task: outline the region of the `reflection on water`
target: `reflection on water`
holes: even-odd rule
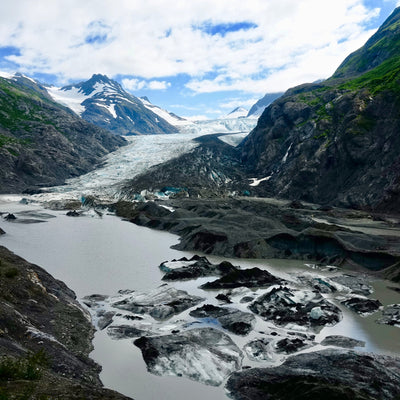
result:
[[[71,218],[65,216],[65,212],[44,211],[56,216],[39,224],[23,224],[1,221],[1,227],[8,233],[0,237],[0,243],[24,258],[43,267],[55,277],[62,280],[77,293],[79,298],[93,293],[114,294],[120,289],[134,289],[144,291],[160,285],[162,275],[157,266],[163,261],[193,255],[170,249],[178,240],[177,236],[136,226],[112,216]],[[223,386],[214,388],[176,377],[159,377],[147,373],[140,351],[132,344],[132,340],[111,340],[104,331],[97,333],[94,342],[95,349],[91,356],[103,366],[101,377],[106,386],[138,399],[202,399],[217,400],[226,398]],[[324,328],[317,336],[317,341],[328,335],[336,334],[366,341],[365,350],[389,354],[400,354],[400,328],[376,324],[379,313],[363,318],[340,305],[339,300],[331,299],[343,310],[344,319],[334,327]],[[265,268],[274,274],[293,281],[298,274],[316,273],[299,261],[289,260],[235,260],[230,261],[236,266]],[[388,282],[377,281],[373,284],[375,291],[370,297],[379,299],[384,304],[400,303],[400,293],[387,289]],[[197,287],[208,278],[198,281],[176,282],[176,287],[207,298],[208,303],[217,304],[214,291],[206,292]],[[39,206],[2,202],[0,198],[0,211],[16,212],[31,209],[39,212],[43,211]],[[259,331],[265,329],[266,323],[258,319],[255,331],[246,337],[232,336],[240,347],[256,337]],[[244,365],[263,365],[244,359]],[[211,262],[221,261],[220,257],[209,257]],[[178,315],[179,319],[185,318],[189,311]],[[246,311],[247,304],[243,304],[238,307]],[[316,272],[328,276],[333,272]]]

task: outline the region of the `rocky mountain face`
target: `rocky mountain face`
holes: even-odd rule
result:
[[[264,97],[260,99],[252,106],[248,112],[247,117],[258,117],[262,114],[266,107],[270,105],[273,101],[280,97],[284,93],[281,92],[277,93],[266,93]]]
[[[49,92],[55,101],[59,102],[70,108],[84,119],[100,127],[108,130],[117,135],[131,135],[177,133],[177,128],[145,106],[141,100],[125,91],[118,82],[110,79],[107,76],[99,74],[94,74],[89,80],[76,84],[66,86],[60,89],[52,87],[48,88]]]
[[[11,79],[0,78],[0,161],[1,165],[0,176],[0,193],[21,192],[32,187],[50,186],[63,183],[67,179],[87,172],[99,164],[106,154],[126,144],[125,140],[93,125],[81,119],[68,109],[54,102],[47,93],[46,89],[28,78],[16,76]]]
[[[241,145],[242,162],[258,179],[265,178],[257,188],[259,194],[330,204],[397,212],[400,200],[400,138],[398,134],[400,127],[399,107],[400,103],[399,78],[400,66],[400,9],[398,8],[364,46],[346,59],[331,78],[321,83],[303,85],[289,90],[266,109],[260,118],[257,126]]]

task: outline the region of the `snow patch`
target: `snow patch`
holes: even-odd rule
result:
[[[290,151],[293,144],[294,143],[291,143],[288,148],[285,155],[284,156],[282,160],[282,163],[286,163],[287,159],[288,156]]]
[[[53,99],[55,101],[69,108],[73,111],[80,116],[85,111],[85,107],[81,103],[91,96],[84,95],[80,90],[76,88],[72,88],[68,90],[63,90],[59,88],[53,86],[46,88],[48,92]]]
[[[251,178],[249,179],[253,182],[248,185],[254,187],[255,187],[259,185],[261,182],[270,180],[272,176],[272,175],[259,179],[255,178]]]

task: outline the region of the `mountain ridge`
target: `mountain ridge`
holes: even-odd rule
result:
[[[48,90],[53,99],[70,108],[81,117],[87,121],[118,135],[163,134],[174,133],[178,132],[177,128],[169,123],[151,110],[145,107],[140,99],[125,91],[119,83],[101,74],[93,74],[91,78],[85,81],[65,86],[61,88],[49,87]]]

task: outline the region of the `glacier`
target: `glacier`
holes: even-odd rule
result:
[[[83,196],[94,195],[104,200],[115,200],[121,198],[121,187],[126,181],[145,172],[152,166],[163,163],[190,151],[198,145],[195,139],[201,136],[210,134],[221,133],[221,139],[231,145],[236,146],[254,127],[257,120],[250,118],[242,118],[238,119],[211,120],[192,122],[179,128],[181,132],[176,134],[160,135],[127,136],[128,145],[106,156],[102,166],[84,175],[67,180],[65,185],[53,187],[43,188],[43,192],[32,197],[39,201],[61,200],[68,198],[79,199]]]

